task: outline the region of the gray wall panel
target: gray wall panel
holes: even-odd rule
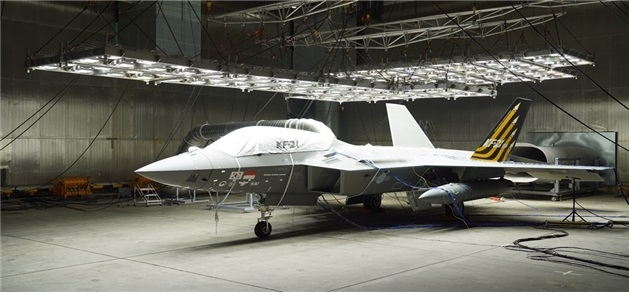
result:
[[[11,145],[9,150],[6,149],[2,151],[9,153],[11,157],[8,166],[9,171],[7,179],[8,184],[19,182],[26,184],[34,184],[41,183],[40,179],[41,169],[41,157],[39,152],[41,144],[41,141],[37,139],[25,139],[23,140],[16,141]]]
[[[34,121],[40,117],[37,115],[27,121],[25,120],[35,113],[33,112],[43,105],[40,100],[32,99],[18,99],[18,95],[2,96],[3,103],[2,110],[2,136],[9,135],[11,132],[11,139],[21,133],[23,138],[30,138],[39,137],[40,129],[41,124]],[[32,128],[27,129],[27,127],[34,123],[35,123]],[[20,128],[17,127],[26,121],[27,122],[21,126]]]
[[[66,158],[66,146],[69,140],[65,139],[47,139],[43,140],[39,140],[40,145],[38,150],[32,151],[33,155],[41,155],[40,166],[40,170],[38,174],[39,183],[42,184],[51,180],[64,171],[69,165],[69,163]]]

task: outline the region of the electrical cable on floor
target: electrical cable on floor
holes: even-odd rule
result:
[[[510,193],[507,194],[515,201],[527,207],[536,211],[540,210],[539,209],[539,208],[532,206],[520,201],[519,199],[515,198],[514,194]]]
[[[588,268],[606,273],[629,278],[629,273],[625,274],[611,271],[602,268],[607,268],[629,272],[629,268],[618,264],[611,264],[564,254],[560,253],[561,250],[568,249],[575,249],[587,251],[591,253],[580,253],[583,254],[588,254],[600,257],[608,256],[616,261],[621,260],[629,262],[629,255],[608,252],[584,248],[574,247],[556,247],[548,248],[527,246],[522,243],[533,241],[539,241],[547,239],[561,238],[569,235],[568,232],[561,230],[541,228],[547,230],[555,231],[557,233],[530,238],[524,238],[514,241],[512,245],[508,245],[503,248],[516,251],[521,251],[531,253],[526,257],[533,260],[552,262]]]
[[[408,229],[417,228],[441,228],[451,226],[443,223],[427,224],[429,223],[419,224],[409,224],[390,226],[369,226],[361,224],[344,216],[333,208],[328,202],[324,195],[323,198],[323,202],[317,202],[325,210],[334,214],[348,223],[362,230]],[[544,226],[539,222],[522,222],[506,223],[502,222],[498,223],[484,222],[471,222],[472,226],[493,227],[500,227],[523,226]],[[590,228],[602,228],[609,227],[607,224],[597,224]],[[337,202],[344,208],[343,204],[338,199],[332,195]],[[386,233],[382,233],[386,235],[391,235]]]
[[[524,214],[515,214],[507,215],[503,214],[487,215],[488,214],[474,215],[477,216],[481,216],[485,217],[492,216],[514,216],[537,217],[547,217],[547,218],[551,217],[560,218],[565,216],[562,215],[564,211],[560,209],[553,210],[549,210],[555,212],[551,215],[543,214],[530,214],[532,213]],[[594,223],[588,224],[595,227],[600,226],[608,226],[613,223],[612,217],[617,218],[629,218],[626,216],[609,216],[607,217],[598,215],[582,207],[582,208],[590,213],[594,216],[610,221],[612,223]],[[505,193],[510,196],[514,201],[527,207],[535,211],[540,211],[541,209],[523,202],[515,197],[511,192]]]
[[[57,207],[66,208],[86,212],[91,212],[100,211],[127,201],[133,198],[122,198],[118,195],[114,196],[116,197],[103,203],[98,200],[100,198],[93,196],[89,199],[85,200],[78,200],[62,198],[57,196],[42,196],[26,197],[17,199],[5,200],[2,201],[2,211],[21,211],[31,209],[42,210]]]
[[[603,216],[601,216],[593,212],[592,211],[587,209],[580,204],[580,203],[575,200],[574,201],[576,205],[577,205],[582,209],[586,211],[594,216],[598,217],[602,219],[604,219],[612,223],[609,224],[614,224],[614,220],[608,218]],[[623,226],[628,227],[629,227],[629,224],[622,224]]]
[[[83,203],[65,204],[65,207],[71,209],[84,212],[92,212],[101,211],[113,206],[121,203],[125,201],[113,199],[105,203],[93,204]],[[76,207],[76,205],[83,206],[89,206],[93,208],[87,209],[79,207]]]
[[[442,222],[440,223],[428,223],[416,224],[412,223],[404,224],[398,224],[391,226],[371,226],[365,225],[344,216],[332,207],[324,196],[322,196],[323,202],[319,201],[317,204],[325,210],[335,215],[351,225],[362,230],[379,230],[402,229],[425,228],[438,228],[451,227],[460,228],[462,223],[447,224]],[[470,225],[474,226],[491,227],[501,227],[524,226],[540,225],[539,221],[534,223],[528,222],[506,223],[474,222],[469,222],[464,224],[467,229]]]
[[[334,214],[348,223],[362,230],[366,230],[375,229],[373,228],[367,227],[353,221],[347,218],[340,214],[335,210],[334,210],[325,197],[322,197],[324,203],[318,201],[318,205],[324,209]]]

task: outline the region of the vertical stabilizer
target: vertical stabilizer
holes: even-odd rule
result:
[[[402,105],[392,104],[386,104],[390,129],[393,145],[397,147],[415,147],[434,148],[433,145],[406,107]]]
[[[482,160],[498,162],[505,161],[508,157],[517,140],[519,134],[530,106],[531,100],[517,97],[507,111],[481,144],[475,151],[471,158],[477,160]]]

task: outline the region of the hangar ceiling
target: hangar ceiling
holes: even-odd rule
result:
[[[236,88],[245,91],[268,91],[284,93],[286,97],[340,102],[399,100],[410,100],[438,97],[450,99],[474,96],[497,96],[496,86],[506,83],[537,82],[553,79],[576,78],[574,67],[594,64],[593,58],[572,50],[553,47],[549,49],[500,52],[487,51],[483,54],[470,54],[388,62],[383,64],[355,64],[345,69],[305,72],[283,67],[266,67],[226,61],[159,55],[153,51],[139,50],[110,43],[93,47],[64,50],[54,55],[29,57],[25,64],[28,71],[49,71],[136,80],[155,85],[169,83],[202,86]],[[599,3],[592,1],[534,1],[513,3],[492,1],[490,7],[482,9],[469,9],[470,2],[425,2],[426,9],[411,14],[403,5],[418,5],[412,1],[371,1],[379,12],[390,9],[389,20],[380,21],[372,20],[370,14],[357,15],[357,25],[335,25],[334,13],[348,13],[357,9],[358,0],[343,1],[285,1],[253,7],[245,7],[259,2],[204,2],[215,11],[224,13],[206,13],[203,26],[213,23],[227,28],[233,26],[257,26],[252,41],[267,47],[320,47],[330,51],[386,51],[435,40],[466,39],[471,41],[534,27],[557,19],[565,14],[563,7]],[[322,30],[318,27],[310,27],[305,31],[282,29],[286,26],[308,22],[316,17],[330,23],[331,30]],[[280,35],[256,34],[270,24],[278,24],[282,27]],[[394,9],[391,3],[402,3]]]

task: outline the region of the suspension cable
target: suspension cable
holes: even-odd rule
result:
[[[165,142],[162,148],[155,158],[154,161],[158,159],[165,150],[168,145],[171,141],[174,135],[181,125],[187,115],[188,115],[195,104],[202,91],[203,87],[200,87],[198,93],[193,97],[196,86],[194,86],[187,101],[183,111],[181,113],[171,132]]]
[[[22,126],[50,103],[54,100],[56,101],[44,112],[43,112],[41,116],[33,122],[23,131],[14,138],[8,143],[0,149],[0,151],[3,150],[10,145],[31,128],[35,124],[45,116],[60,100],[76,83],[81,76],[80,75],[76,77],[59,92],[45,104],[22,123],[2,138],[2,140],[6,138]]]
[[[62,28],[55,34],[44,44],[36,51],[32,54],[31,53],[31,57],[34,57],[36,55],[45,47],[55,38],[61,33],[73,22],[89,7],[89,2],[83,9],[82,11],[81,11],[72,19]],[[3,4],[4,6],[4,1]]]
[[[90,148],[108,123],[112,117],[121,101],[126,91],[130,81],[127,82],[118,100],[114,106],[111,112],[97,133],[90,142],[83,152],[79,155],[75,161],[62,172],[54,178],[45,183],[38,187],[39,189],[58,178],[72,168],[82,157]]]
[[[161,6],[160,1],[156,1],[157,4],[163,18],[170,32],[172,37],[180,52],[181,56],[185,56],[185,55],[179,43],[176,38],[174,33],[167,19],[166,15],[163,11],[162,8],[162,4]]]
[[[562,112],[579,123],[583,126],[604,138],[606,140],[614,144],[624,150],[629,152],[629,150],[621,145],[602,135],[601,133],[577,118],[573,115],[568,112],[552,101],[528,83],[524,81],[510,69],[504,65],[501,61],[483,47],[468,31],[463,28],[451,17],[435,2],[434,3],[441,11],[445,15],[451,19],[459,28],[462,31],[478,45],[482,49],[497,62],[500,64],[508,71],[516,77],[525,85],[548,102],[554,106]],[[533,24],[528,23],[533,27]]]
[[[107,3],[103,9],[99,12],[97,16],[93,18],[91,22],[80,31],[72,40],[67,43],[69,44],[73,44],[73,42],[89,28],[94,22],[98,20],[101,15],[102,17],[102,15],[109,6],[111,2],[107,2]],[[106,25],[110,25],[112,23],[108,21]],[[101,29],[104,28],[103,26]]]
[[[539,35],[558,53],[574,68],[582,74],[587,77],[589,81],[596,85],[597,87],[614,100],[626,109],[629,110],[629,108],[621,102],[615,97],[605,89],[601,86],[588,75],[580,69],[573,64],[568,58],[552,44],[551,44],[543,34],[539,32],[539,30],[533,26],[533,25],[517,8],[516,11],[529,25],[535,32]],[[511,2],[511,6],[515,9],[515,7]],[[588,126],[588,128],[593,129]]]

